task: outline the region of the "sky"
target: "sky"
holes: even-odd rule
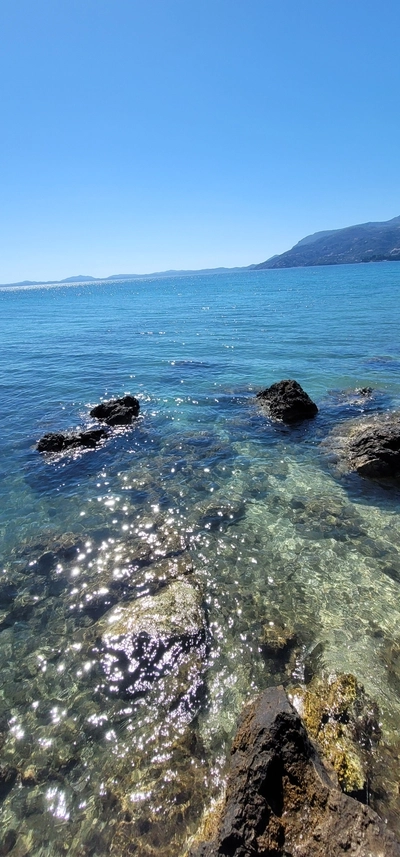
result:
[[[386,220],[400,214],[400,0],[186,0],[1,0],[0,109],[0,283],[60,278],[79,274],[97,276],[222,266],[242,266],[260,262],[287,249],[308,233],[370,221]]]

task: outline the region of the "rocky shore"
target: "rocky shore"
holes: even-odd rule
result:
[[[230,769],[224,805],[215,821],[216,832],[211,840],[192,846],[189,857],[279,857],[341,857],[347,853],[357,857],[399,857],[400,844],[374,811],[341,792],[334,771],[322,762],[315,745],[311,741],[297,713],[290,703],[282,687],[273,687],[268,689],[244,710],[232,748]]]
[[[110,709],[117,721],[143,704],[155,717],[157,739],[147,757],[141,746],[137,766],[147,773],[160,806],[168,804],[168,812],[157,814],[152,803],[135,817],[129,798],[139,776],[129,756],[130,734],[119,758],[98,767],[114,817],[100,847],[120,857],[131,854],[174,857],[175,827],[187,823],[191,834],[199,825],[200,808],[216,795],[207,790],[206,755],[199,737],[196,718],[213,702],[207,675],[208,659],[216,623],[210,623],[203,574],[194,568],[191,546],[202,533],[212,537],[238,525],[249,532],[248,509],[264,489],[265,473],[255,469],[237,497],[218,490],[189,509],[184,537],[170,526],[168,515],[157,512],[150,524],[134,525],[130,508],[122,540],[89,544],[87,540],[47,544],[24,569],[16,563],[12,585],[3,585],[1,629],[7,630],[36,616],[44,628],[51,624],[40,604],[46,603],[73,627],[80,655],[70,651],[67,667],[77,671],[82,657],[96,678],[78,699],[85,716],[81,742],[65,733],[60,758],[28,750],[16,765],[13,735],[4,735],[4,765],[0,770],[0,785],[7,797],[19,788],[40,790],[46,783],[84,769],[87,739],[100,746],[106,727],[100,727],[102,711]],[[373,788],[378,806],[383,773],[374,780],[375,755],[381,740],[379,709],[352,674],[323,673],[314,657],[309,616],[305,633],[300,609],[311,611],[301,592],[298,605],[290,605],[289,622],[281,609],[280,589],[290,589],[297,566],[293,555],[290,562],[276,554],[262,572],[277,592],[273,603],[264,581],[237,594],[247,600],[254,651],[262,664],[255,687],[262,688],[275,679],[286,687],[269,688],[244,711],[234,743],[225,802],[218,815],[210,815],[191,850],[190,857],[323,857],[400,855],[400,845],[368,805]],[[331,398],[329,418],[323,402],[317,406],[296,380],[285,379],[259,392],[251,405],[261,431],[297,444],[309,434],[350,483],[353,474],[388,486],[399,478],[400,468],[400,415],[375,408],[374,392],[369,387],[337,394],[337,404],[350,415],[336,420]],[[264,498],[270,510],[280,503],[292,528],[291,534],[317,546],[306,551],[312,577],[320,537],[339,543],[351,534],[364,539],[363,522],[343,499],[323,495],[323,502],[305,491],[299,496],[287,497],[280,481],[287,476],[283,452]],[[50,469],[54,455],[68,456],[78,450],[99,448],[99,455],[108,438],[126,434],[111,429],[136,423],[140,403],[131,395],[101,403],[90,410],[90,416],[104,425],[45,435],[36,445]],[[151,510],[167,503],[144,466],[136,486],[138,458],[129,489],[142,498],[152,498]],[[172,453],[168,474],[175,473],[176,460],[192,467],[191,476],[200,487],[195,432],[183,453],[180,436]],[[164,761],[165,720],[172,718],[197,725],[183,728],[181,741],[171,740],[169,767]],[[19,595],[24,575],[35,577],[29,599]],[[237,650],[249,629],[239,624],[232,635]],[[18,854],[11,839],[0,842],[0,853]],[[226,758],[234,728],[230,722],[224,734]],[[251,537],[257,557],[259,532],[257,520]],[[77,564],[88,560],[84,580],[79,578]],[[21,686],[27,683],[26,664],[21,660]],[[244,671],[240,705],[249,690]],[[208,453],[211,463],[221,454],[220,445]],[[229,437],[222,465],[233,451]],[[29,725],[33,716],[28,705],[23,715]],[[222,615],[226,625],[231,621],[228,607]],[[154,472],[161,473],[166,461],[160,461]],[[231,562],[238,547],[231,543]],[[239,711],[232,706],[230,721]],[[182,836],[175,851],[181,853]],[[395,650],[387,660],[396,660]]]

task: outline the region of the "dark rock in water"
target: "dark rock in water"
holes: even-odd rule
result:
[[[317,406],[303,389],[297,381],[293,380],[283,380],[274,384],[257,394],[257,398],[261,400],[261,403],[267,405],[270,413],[271,417],[289,423],[311,418],[315,416],[318,412]]]
[[[280,661],[284,661],[290,651],[295,647],[298,642],[297,636],[292,627],[286,626],[283,622],[275,621],[271,621],[263,626],[262,633],[260,639],[261,650],[265,658],[271,658]]]
[[[333,418],[335,421],[348,419],[353,416],[356,417],[360,414],[384,413],[391,407],[392,399],[388,392],[384,390],[366,386],[362,387],[339,389],[332,389],[328,391],[327,395],[323,400],[323,410],[325,419]]]
[[[400,845],[386,826],[372,810],[340,791],[333,773],[323,765],[299,717],[290,704],[283,689],[279,687],[268,689],[244,710],[232,750],[231,767],[223,813],[214,839],[191,849],[190,857],[262,857],[338,857],[350,853],[354,857],[400,857]]]
[[[96,406],[90,411],[90,415],[106,423],[111,426],[122,425],[128,425],[132,423],[132,420],[138,416],[140,408],[140,404],[137,398],[127,395],[123,397],[103,402]]]
[[[10,853],[16,843],[17,839],[17,832],[13,829],[8,829],[5,833],[3,837],[0,842],[0,855],[6,855]]]
[[[385,417],[367,425],[362,425],[359,429],[355,428],[351,434],[349,439],[348,454],[351,467],[362,476],[373,478],[391,478],[398,477],[400,473],[400,419],[397,415],[389,418]]]
[[[47,551],[41,555],[37,561],[35,570],[37,574],[44,576],[48,576],[54,568],[57,562],[56,554],[52,551]]]
[[[360,417],[342,422],[337,426],[333,430],[322,444],[328,453],[330,462],[341,475],[353,471],[363,477],[378,481],[386,485],[394,484],[398,485],[400,476],[400,412],[385,412],[385,413]]]
[[[14,766],[0,763],[0,802],[4,800],[4,799],[15,784],[17,777],[17,770]]]
[[[0,609],[4,609],[10,606],[18,595],[18,588],[13,582],[9,581],[0,582]]]
[[[94,429],[86,431],[78,432],[72,434],[64,433],[49,433],[44,435],[39,441],[36,449],[40,452],[57,454],[72,449],[77,449],[81,447],[86,448],[94,448],[107,434],[107,429]]]
[[[373,392],[373,388],[369,387],[364,387],[362,388],[356,388],[356,392],[359,396],[368,398],[372,396]]]

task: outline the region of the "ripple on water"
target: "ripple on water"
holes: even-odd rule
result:
[[[253,393],[271,380],[295,374],[298,366],[322,397],[328,389],[373,385],[385,367],[361,362],[387,352],[385,326],[397,310],[393,305],[388,314],[371,289],[372,310],[382,321],[372,353],[358,323],[342,335],[339,300],[330,306],[329,286],[319,283],[330,311],[313,316],[315,329],[308,345],[301,333],[310,319],[310,302],[305,310],[300,284],[295,285],[296,314],[289,312],[280,272],[274,280],[256,279],[247,285],[238,310],[230,294],[203,294],[192,281],[183,314],[172,321],[156,294],[151,306],[135,285],[134,298],[118,286],[78,292],[70,318],[69,290],[60,290],[64,328],[44,320],[49,346],[35,338],[35,304],[24,297],[33,313],[30,350],[36,359],[25,366],[22,348],[18,379],[27,391],[35,365],[35,389],[15,438],[7,436],[3,488],[9,499],[0,523],[4,548],[0,586],[0,737],[1,846],[17,856],[52,857],[64,854],[104,857],[108,852],[124,857],[137,841],[146,855],[177,857],[199,825],[204,806],[221,794],[232,737],[243,702],[268,684],[284,683],[288,690],[351,672],[378,706],[382,736],[374,750],[370,801],[399,833],[400,829],[398,792],[400,656],[398,495],[336,472],[319,442],[336,421],[396,401],[395,378],[365,402],[339,392],[327,398],[316,421],[292,429],[272,423],[261,414]],[[97,452],[48,464],[36,457],[32,446],[43,428],[63,427],[85,421],[89,402],[129,389],[143,397],[142,420],[132,430],[114,434]],[[166,598],[179,590],[198,593],[201,633],[165,630]],[[86,328],[94,299],[99,302],[102,327],[101,352],[94,347],[98,330]],[[115,614],[131,618],[109,646],[104,629]],[[135,336],[129,313],[135,305],[135,331],[162,331],[163,335]],[[76,301],[80,295],[82,332],[77,322]],[[113,301],[130,310],[116,315]],[[82,382],[82,360],[91,383]],[[69,354],[73,340],[80,364]],[[56,374],[46,387],[49,365]]]

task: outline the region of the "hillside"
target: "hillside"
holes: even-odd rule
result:
[[[302,239],[290,250],[254,266],[256,270],[271,268],[280,268],[306,266],[328,265],[388,260],[395,261],[400,261],[400,217],[396,217],[386,222],[368,223],[347,227],[342,229],[319,232]]]

